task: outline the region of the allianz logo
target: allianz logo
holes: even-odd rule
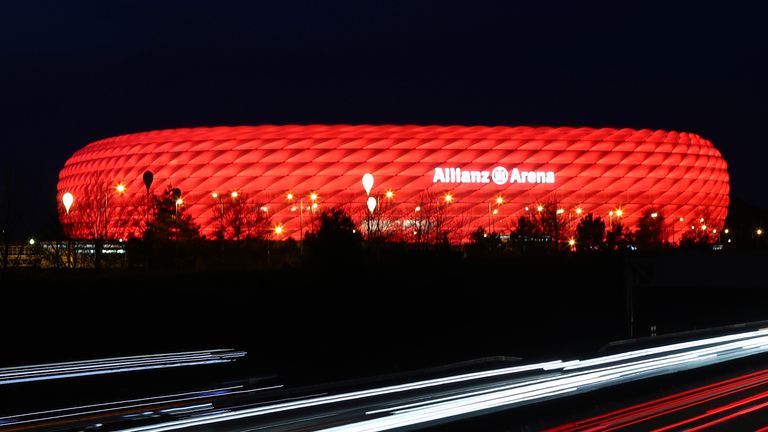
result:
[[[501,185],[515,183],[551,184],[555,183],[555,173],[551,171],[522,171],[517,168],[510,170],[499,166],[490,171],[484,170],[463,170],[460,168],[448,168],[438,167],[434,169],[433,179],[433,183],[494,183]]]

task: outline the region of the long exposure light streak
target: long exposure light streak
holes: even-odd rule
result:
[[[233,361],[246,355],[245,351],[221,350],[185,352],[180,353],[148,355],[68,362],[5,368],[0,368],[0,385],[46,380],[135,371],[207,364],[224,363]]]
[[[337,425],[323,430],[330,432],[370,432],[396,429],[468,415],[477,415],[512,406],[539,401],[650,377],[713,364],[737,358],[768,352],[768,329],[648,348],[583,360],[557,361],[503,368],[333,395],[312,398],[224,412],[127,429],[131,432],[162,432],[240,419],[255,418],[269,414],[352,401],[371,402],[358,418],[344,420],[348,424]]]

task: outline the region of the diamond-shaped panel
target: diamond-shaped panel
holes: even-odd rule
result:
[[[269,125],[255,126],[173,129],[124,135],[94,142],[73,154],[59,174],[58,195],[69,191],[76,197],[70,220],[60,207],[60,219],[76,237],[88,237],[90,230],[86,221],[77,221],[77,205],[94,190],[124,182],[128,192],[108,198],[109,237],[116,238],[136,234],[126,221],[140,219],[145,213],[146,193],[141,176],[147,169],[155,173],[154,192],[170,184],[182,188],[187,212],[195,218],[204,235],[212,236],[218,224],[212,193],[243,192],[268,209],[273,222],[283,224],[286,234],[298,238],[301,215],[285,197],[289,191],[298,198],[316,191],[320,197],[320,207],[345,206],[360,220],[364,212],[366,198],[361,183],[362,174],[370,172],[376,179],[372,195],[382,196],[389,189],[396,195],[387,205],[389,214],[407,220],[428,193],[438,199],[450,191],[456,200],[448,214],[469,230],[491,224],[496,231],[512,230],[517,219],[539,203],[555,201],[570,213],[578,207],[608,219],[609,210],[623,209],[623,223],[633,228],[644,209],[652,208],[666,216],[670,237],[677,237],[704,218],[708,227],[722,229],[728,206],[729,181],[726,162],[710,142],[691,133],[654,130],[531,127],[431,126]],[[434,168],[491,171],[498,166],[530,171],[554,171],[555,184],[507,183],[433,183]],[[496,207],[495,199],[501,195],[505,202]]]

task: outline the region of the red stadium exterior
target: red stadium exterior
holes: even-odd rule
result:
[[[440,201],[448,214],[467,231],[481,226],[503,232],[513,228],[518,217],[533,212],[539,203],[555,202],[577,221],[576,208],[616,222],[616,209],[621,209],[621,222],[633,228],[644,210],[652,209],[666,217],[668,237],[679,239],[683,231],[706,224],[708,230],[722,228],[729,203],[729,180],[726,163],[712,143],[695,134],[657,130],[527,127],[291,125],[280,125],[175,129],[131,134],[95,141],[73,154],[59,175],[58,198],[68,191],[76,197],[69,216],[60,205],[60,219],[74,237],[87,237],[91,222],[78,217],[78,205],[89,195],[104,196],[110,239],[137,234],[126,221],[144,217],[146,193],[141,174],[148,170],[154,173],[153,193],[171,184],[182,191],[185,209],[200,226],[203,234],[212,237],[218,226],[218,204],[211,193],[228,194],[233,191],[243,192],[270,214],[271,223],[283,227],[282,235],[298,238],[301,224],[306,230],[315,212],[295,210],[299,202],[308,207],[310,193],[318,193],[317,209],[347,206],[359,221],[364,218],[366,195],[360,180],[366,172],[376,179],[371,193],[393,215],[398,215],[403,232],[425,199]],[[111,185],[125,184],[125,194],[116,194]],[[442,200],[446,193],[455,198],[449,206]],[[395,193],[391,200],[384,197],[387,190]]]

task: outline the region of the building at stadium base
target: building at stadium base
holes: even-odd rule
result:
[[[729,201],[729,180],[726,163],[714,145],[698,135],[684,132],[601,128],[327,125],[254,126],[174,129],[131,134],[95,141],[74,153],[59,174],[58,197],[68,192],[75,196],[69,215],[61,205],[60,220],[74,237],[87,238],[101,222],[109,238],[136,236],[140,221],[147,217],[147,193],[142,176],[147,170],[155,175],[150,191],[157,194],[169,185],[180,188],[185,212],[193,217],[204,235],[212,238],[222,222],[222,199],[232,199],[231,192],[247,198],[268,215],[271,226],[281,226],[280,236],[299,238],[301,230],[310,230],[320,210],[343,206],[364,228],[373,220],[407,240],[427,210],[444,217],[441,223],[452,226],[453,241],[460,241],[479,226],[498,232],[511,232],[520,216],[533,216],[540,204],[555,203],[573,230],[581,215],[589,213],[602,217],[608,225],[618,222],[633,228],[644,211],[652,210],[664,216],[667,238],[680,240],[682,233],[692,227],[719,230],[723,225]],[[370,195],[378,200],[372,216],[368,213],[362,178],[367,172],[374,177]],[[114,191],[117,184],[125,186],[122,194]],[[84,217],[88,211],[97,216]]]

